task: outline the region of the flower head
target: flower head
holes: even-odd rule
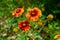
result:
[[[53,19],[55,17],[51,14],[50,14],[46,17],[49,19]]]
[[[57,35],[56,34],[54,38],[56,39],[56,38],[60,39],[60,34]]]
[[[16,17],[17,17],[21,16],[24,11],[24,8],[18,8],[14,10],[12,14],[13,15]]]
[[[23,20],[23,21],[18,23],[18,27],[23,31],[25,32],[26,31],[30,29],[29,23],[30,24],[27,20]]]
[[[29,10],[27,14],[26,13],[26,17],[32,21],[34,21],[38,20],[39,16],[40,18],[42,14],[40,9],[39,9],[35,7],[35,8]]]

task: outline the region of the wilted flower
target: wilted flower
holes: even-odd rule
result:
[[[5,23],[4,28],[8,28],[8,30],[11,26],[10,25],[6,25]]]
[[[12,36],[11,39],[15,39],[16,37],[17,36]]]
[[[17,37],[15,36],[10,36],[6,39],[11,40],[13,40]]]
[[[40,20],[39,22],[38,20],[38,25],[42,26],[43,24],[44,23]]]
[[[46,17],[51,20],[52,19],[55,17],[51,14],[50,14]]]
[[[11,37],[6,38],[9,40],[11,40]]]
[[[12,14],[13,15],[16,17],[17,17],[21,16],[24,11],[24,8],[18,8],[14,10]]]
[[[26,17],[32,21],[34,21],[38,20],[39,16],[40,18],[42,14],[41,10],[36,7],[34,8],[29,10],[27,14],[26,13]]]
[[[29,36],[29,40],[35,40],[34,36],[32,34]]]
[[[6,37],[7,35],[7,33],[2,34],[3,37]]]
[[[27,20],[23,20],[23,21],[18,23],[18,27],[23,31],[25,32],[26,31],[30,29],[29,23],[30,24]]]
[[[60,34],[57,35],[56,34],[54,38],[57,39],[55,38],[60,39]]]

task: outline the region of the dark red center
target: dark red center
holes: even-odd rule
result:
[[[28,24],[24,23],[23,22],[22,27],[26,27],[27,25]]]
[[[22,10],[18,9],[17,8],[16,13],[18,13]]]
[[[25,22],[20,22],[20,24],[19,25],[24,28],[24,27],[29,26],[29,22],[27,21],[23,21]]]
[[[23,23],[22,27],[23,25],[23,27],[27,25],[24,23]]]
[[[30,15],[33,17],[37,15],[37,10],[32,10],[34,11],[30,11]]]

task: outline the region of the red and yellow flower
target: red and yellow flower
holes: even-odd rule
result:
[[[56,39],[56,38],[60,39],[60,34],[57,35],[56,34],[54,38]]]
[[[24,31],[24,32],[29,30],[30,28],[29,24],[30,24],[27,20],[23,20],[23,21],[18,23],[18,27],[23,31]]]
[[[21,16],[24,11],[24,8],[18,8],[14,10],[12,14],[13,15],[16,17],[17,17]]]
[[[29,10],[27,14],[26,13],[26,17],[32,21],[34,21],[38,20],[38,18],[42,16],[42,13],[40,9],[36,7],[34,8]]]

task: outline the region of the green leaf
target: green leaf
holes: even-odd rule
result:
[[[4,37],[0,36],[0,40],[5,40]]]

